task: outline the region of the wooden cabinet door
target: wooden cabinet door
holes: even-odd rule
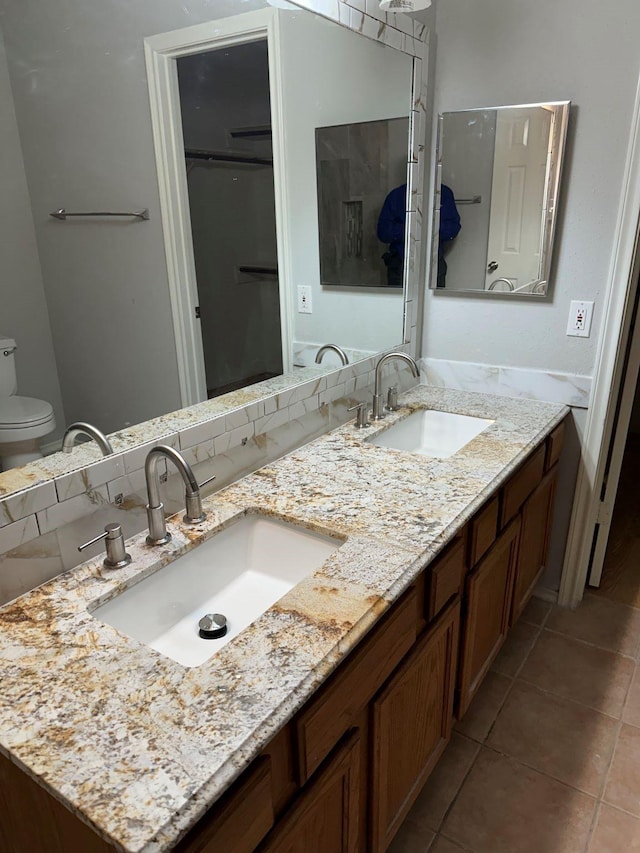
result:
[[[455,601],[427,632],[400,666],[372,704],[371,729],[371,778],[372,794],[370,806],[371,830],[371,850],[375,853],[385,851],[443,751],[451,732],[458,645],[460,604]]]
[[[357,853],[361,848],[361,823],[359,818],[360,780],[360,733],[356,728],[302,792],[299,798],[285,814],[259,849],[261,853]]]
[[[466,587],[466,611],[463,625],[461,663],[459,678],[459,693],[458,716],[463,716],[504,641],[508,631],[520,525],[519,515],[502,533],[487,554],[467,578]]]
[[[511,625],[516,622],[530,597],[546,563],[557,476],[557,465],[544,476],[545,477],[524,505],[522,512],[521,533],[515,579],[511,619]]]

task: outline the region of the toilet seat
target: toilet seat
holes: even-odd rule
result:
[[[55,430],[55,422],[53,408],[50,403],[35,398],[15,396],[0,399],[0,444],[20,442],[40,438]]]
[[[0,400],[0,429],[20,429],[28,427],[35,427],[48,422],[53,416],[53,408],[50,403],[31,397],[13,396]]]

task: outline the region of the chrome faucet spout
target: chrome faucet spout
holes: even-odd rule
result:
[[[320,364],[326,352],[331,351],[335,352],[339,357],[343,365],[349,364],[349,360],[347,354],[340,346],[333,344],[327,344],[320,347],[315,358],[315,363]]]
[[[160,499],[160,486],[158,472],[158,464],[160,459],[164,457],[173,463],[181,475],[185,485],[185,496],[186,512],[183,520],[189,524],[196,524],[204,520],[206,516],[202,508],[200,488],[190,466],[179,452],[169,446],[159,445],[151,449],[147,455],[145,462],[145,473],[148,496],[147,514],[149,525],[149,533],[146,542],[153,545],[164,544],[170,540],[171,534],[167,531],[163,504]]]
[[[95,441],[101,449],[103,455],[106,456],[114,453],[114,449],[109,441],[102,431],[90,424],[85,422],[73,422],[66,430],[64,434],[62,449],[64,453],[70,453],[75,445],[76,438],[81,435],[87,436]]]
[[[379,420],[384,419],[383,402],[383,396],[381,390],[381,378],[382,368],[388,361],[395,360],[400,360],[406,362],[410,368],[414,378],[418,378],[420,374],[418,366],[415,360],[409,355],[402,352],[392,352],[384,355],[379,359],[375,369],[375,381],[372,412],[372,420]]]

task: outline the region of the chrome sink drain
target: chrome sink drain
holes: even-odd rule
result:
[[[204,615],[199,621],[199,636],[204,639],[217,639],[226,635],[228,628],[226,616],[218,613]]]

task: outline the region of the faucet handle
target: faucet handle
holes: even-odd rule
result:
[[[197,494],[191,494],[187,491],[185,494],[186,511],[183,517],[183,521],[188,524],[198,524],[205,520],[206,514],[202,507],[202,499],[199,490],[216,479],[216,474],[199,483]]]
[[[392,412],[398,410],[398,396],[397,387],[398,386],[394,385],[388,388],[387,397],[386,410]]]
[[[132,559],[125,549],[125,544],[123,535],[121,525],[116,523],[110,523],[105,526],[104,532],[78,547],[78,551],[81,552],[92,545],[102,540],[105,540],[106,548],[106,556],[102,564],[107,568],[121,568],[131,563]]]
[[[356,429],[362,429],[370,426],[370,425],[367,419],[368,413],[367,414],[368,404],[364,401],[363,401],[347,409],[348,412],[357,411],[355,422]]]

